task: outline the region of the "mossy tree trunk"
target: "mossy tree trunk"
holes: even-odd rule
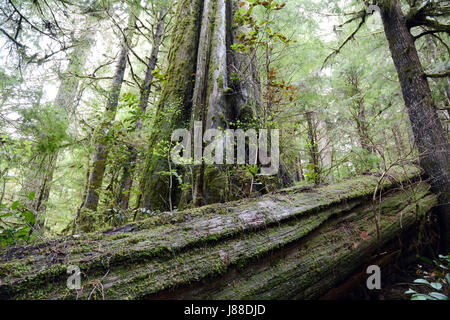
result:
[[[320,182],[321,178],[321,165],[319,161],[320,157],[319,151],[317,131],[317,114],[309,110],[306,114],[306,119],[308,127],[308,150],[310,161],[310,165],[313,171],[314,177],[314,181]]]
[[[415,140],[415,144],[420,152],[420,164],[430,179],[434,192],[439,194],[440,205],[436,210],[440,219],[442,246],[444,252],[448,251],[450,238],[450,146],[438,116],[433,100],[430,88],[415,46],[414,39],[401,8],[400,2],[396,0],[379,2],[385,33],[400,82],[404,100],[409,116]]]
[[[349,69],[345,74],[347,84],[349,87],[349,94],[353,101],[354,102],[350,111],[356,125],[359,143],[361,148],[369,153],[373,153],[374,151],[369,133],[368,123],[366,119],[366,108],[365,104],[364,93],[361,88],[360,79],[361,75],[359,70]]]
[[[235,53],[231,48],[234,32],[232,22],[237,5],[237,1],[225,0],[199,0],[195,1],[179,1],[172,44],[169,56],[168,82],[164,89],[157,109],[157,113],[149,143],[149,147],[144,171],[140,183],[140,196],[138,200],[140,207],[152,210],[169,210],[171,205],[180,203],[181,193],[178,181],[171,181],[174,169],[181,176],[187,168],[171,166],[167,154],[173,129],[192,129],[195,121],[201,122],[203,132],[208,129],[229,128],[232,121],[245,118],[253,119],[256,115],[257,105],[260,101],[260,93],[257,85],[256,70],[250,57]],[[226,179],[219,169],[202,164],[195,167],[193,171],[194,194],[184,195],[182,202],[187,203],[191,201],[198,205],[223,200]],[[245,75],[233,77],[242,70],[246,70]],[[213,185],[220,185],[215,190]]]

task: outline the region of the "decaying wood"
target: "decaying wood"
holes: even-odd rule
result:
[[[353,178],[335,184],[312,189],[295,187],[257,198],[193,209],[180,212],[166,213],[116,229],[98,233],[69,236],[32,245],[8,248],[0,250],[0,297],[4,299],[146,299],[245,299],[249,298],[266,299],[310,299],[319,298],[357,273],[382,249],[386,250],[400,235],[412,231],[437,202],[436,196],[430,193],[428,184],[420,180],[420,171],[413,166],[394,169],[381,183],[383,191],[382,201],[375,204],[380,216],[381,240],[377,240],[371,198],[381,175],[374,174]],[[80,290],[69,290],[66,285],[69,265],[80,266],[82,274]]]

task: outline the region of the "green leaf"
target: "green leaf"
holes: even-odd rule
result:
[[[11,205],[11,209],[14,210],[16,210],[17,209],[19,205],[19,201],[18,200],[12,203],[14,204]]]
[[[430,283],[430,286],[437,290],[441,290],[442,288],[442,284],[438,282],[434,282]]]
[[[415,282],[414,283],[422,284],[426,284],[430,285],[430,284],[427,280],[423,279],[417,279],[413,281]]]
[[[33,201],[35,197],[35,192],[34,191],[30,193],[28,197],[30,201]]]
[[[33,225],[34,225],[35,221],[35,218],[33,212],[30,211],[26,211],[22,213],[22,216],[28,224]]]
[[[428,296],[430,296],[438,300],[448,300],[448,297],[440,293],[436,292],[432,292],[428,294],[430,295]]]
[[[445,278],[447,281],[448,285],[450,285],[450,273],[447,273],[445,277]]]
[[[406,291],[405,290],[404,294],[413,294],[418,293],[414,290],[410,289]]]
[[[433,299],[429,299],[431,298],[423,294],[414,294],[411,298],[411,300],[431,300]]]
[[[28,238],[29,233],[30,229],[28,228],[21,228],[15,233],[14,237],[18,239],[27,240]]]

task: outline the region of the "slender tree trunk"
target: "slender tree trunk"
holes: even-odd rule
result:
[[[364,95],[360,87],[360,76],[358,72],[353,70],[348,72],[347,77],[347,82],[351,89],[352,94],[352,98],[356,99],[354,110],[351,112],[356,124],[359,143],[361,148],[365,150],[369,153],[373,153],[373,149],[370,144],[370,139],[368,127],[366,119],[366,113]]]
[[[398,154],[398,157],[402,157],[405,152],[406,152],[404,144],[402,142],[402,138],[397,131],[397,128],[393,127],[391,127],[391,131],[393,135],[396,149]]]
[[[1,172],[0,176],[2,180],[2,190],[0,194],[0,205],[4,203],[3,202],[6,190],[7,176],[9,169],[10,168],[6,168]]]
[[[440,119],[445,131],[446,131],[447,137],[449,137],[450,131],[450,78],[446,77],[448,78],[442,79],[436,79],[436,82],[442,82],[444,85],[444,93],[446,98],[443,102],[444,105],[440,107],[438,111],[438,115]],[[425,40],[430,51],[431,55],[431,61],[435,64],[440,62],[445,63],[445,61],[441,61],[441,59],[439,59],[435,44],[434,43],[430,36],[425,36]]]
[[[372,154],[373,150],[373,149],[370,144],[370,139],[368,131],[367,121],[366,118],[365,105],[364,98],[361,97],[359,101],[358,102],[358,109],[356,118],[358,135],[359,137],[361,148]]]
[[[60,84],[53,105],[68,118],[75,113],[73,108],[77,95],[80,79],[78,75],[83,71],[85,63],[93,42],[94,33],[90,29],[90,22],[78,40],[76,40],[76,45],[73,50],[69,55],[69,63],[66,70],[60,76]],[[40,218],[41,213],[46,211],[46,204],[49,199],[50,195],[54,172],[60,150],[54,149],[43,155],[38,157],[38,161],[42,162],[37,167],[34,173],[35,175],[33,186],[35,197],[33,203],[33,208],[37,214],[36,221],[42,224],[43,222]]]
[[[317,131],[319,159],[320,165],[322,171],[329,170],[332,166],[332,149],[331,142],[328,135],[328,129],[326,121],[322,118],[317,118]]]
[[[441,230],[442,250],[447,251],[449,246],[450,208],[449,204],[450,198],[450,147],[433,102],[430,88],[427,80],[424,76],[423,69],[414,43],[414,39],[406,25],[406,20],[398,1],[394,1],[388,5],[382,5],[381,14],[388,43],[399,78],[405,103],[409,116],[417,147],[420,153],[420,164],[431,181],[433,191],[439,195],[439,205],[437,209]]]
[[[320,181],[321,166],[319,161],[320,157],[319,153],[316,122],[317,116],[315,112],[306,112],[306,118],[308,126],[308,136],[310,160],[310,164],[313,165],[314,174],[316,175],[315,179],[316,183]]]
[[[156,67],[164,30],[165,18],[168,9],[164,6],[159,13],[159,18],[154,36],[154,41],[145,76],[144,82],[141,88],[139,109],[140,115],[136,121],[136,132],[139,132],[142,128],[142,116],[145,115],[151,91],[152,83],[154,78],[153,73]],[[122,210],[127,210],[129,206],[130,193],[133,183],[133,175],[137,159],[137,151],[133,146],[129,146],[129,155],[123,168],[123,172],[118,197],[116,203]]]
[[[131,9],[128,21],[128,26],[123,39],[118,61],[106,107],[102,120],[94,132],[92,145],[94,149],[91,158],[91,165],[86,198],[83,201],[83,208],[91,211],[96,212],[98,206],[100,193],[106,167],[106,163],[110,145],[109,140],[111,137],[111,124],[114,120],[116,115],[119,97],[124,77],[127,63],[127,59],[134,32],[136,21],[139,11]],[[88,225],[93,221],[86,221],[85,227],[89,229],[93,227]],[[83,220],[83,210],[81,210],[78,218]]]
[[[296,160],[297,170],[297,175],[298,181],[302,182],[304,180],[303,173],[303,168],[301,162],[301,160],[298,156]]]

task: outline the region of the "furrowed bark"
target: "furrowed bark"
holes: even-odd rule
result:
[[[381,6],[381,12],[385,33],[396,69],[399,77],[405,103],[409,116],[414,135],[416,145],[420,153],[420,164],[429,178],[434,192],[439,195],[439,205],[436,209],[440,222],[442,251],[447,253],[450,243],[450,146],[438,116],[432,97],[430,88],[423,69],[414,43],[414,39],[408,28],[406,19],[401,9],[399,1],[395,0]]]
[[[225,0],[214,1],[208,0],[198,0],[188,4],[180,2],[174,31],[175,39],[172,46],[169,62],[169,81],[162,94],[149,144],[148,154],[140,186],[139,207],[152,210],[169,210],[169,203],[184,205],[190,202],[196,205],[225,201],[226,197],[223,191],[227,181],[220,168],[203,165],[196,166],[193,171],[194,194],[182,194],[176,182],[169,191],[170,179],[168,158],[165,149],[157,146],[164,143],[169,144],[173,129],[192,129],[195,121],[201,121],[203,131],[212,128],[229,128],[231,121],[244,116],[254,118],[255,101],[259,101],[260,97],[253,97],[252,94],[257,92],[249,82],[239,81],[231,86],[230,79],[232,74],[238,66],[243,66],[246,58],[230,50],[235,30],[232,29],[232,21],[236,7],[235,1]],[[247,78],[254,76],[254,66],[246,65]],[[187,168],[172,166],[182,176]]]
[[[170,141],[173,130],[188,127],[192,106],[192,102],[197,56],[200,22],[202,11],[202,0],[185,0],[179,2],[174,23],[175,27],[173,33],[172,43],[169,54],[168,81],[163,90],[157,108],[145,161],[143,173],[140,179],[139,194],[137,201],[137,207],[145,208],[154,210],[168,207],[169,183],[160,173],[168,170],[167,156],[158,154],[159,143]]]
[[[298,186],[258,198],[208,206],[174,213],[165,213],[155,217],[104,232],[71,236],[27,246],[7,248],[0,251],[0,298],[5,299],[146,299],[287,299],[314,299],[320,297],[356,273],[378,253],[378,244],[370,199],[380,179],[376,174],[346,180],[340,183],[306,191]],[[381,242],[383,251],[398,237],[414,229],[436,203],[436,196],[430,193],[428,184],[420,181],[420,171],[413,167],[393,169],[389,177],[380,183],[384,193],[381,202],[376,204],[380,214]],[[71,265],[79,266],[82,272],[81,289],[77,291],[66,289],[67,269]]]

